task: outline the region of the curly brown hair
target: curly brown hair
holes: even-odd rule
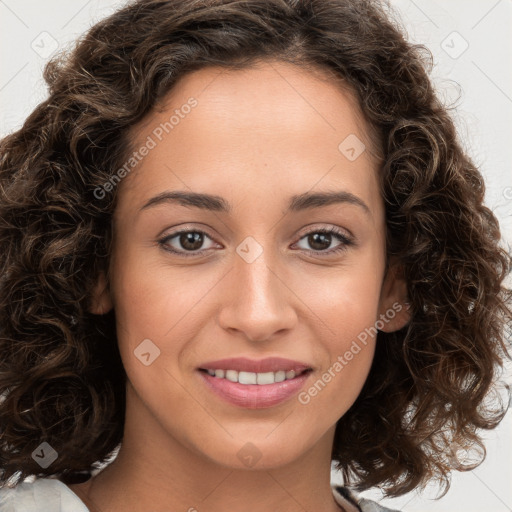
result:
[[[117,188],[106,194],[95,193],[120,167],[131,150],[130,128],[150,112],[184,74],[212,65],[241,70],[262,59],[279,59],[311,70],[320,68],[343,80],[355,94],[369,126],[378,135],[383,157],[380,173],[387,223],[387,256],[397,258],[407,283],[412,315],[409,325],[393,333],[379,332],[372,368],[360,396],[344,416],[338,420],[332,454],[347,484],[359,490],[379,485],[389,496],[397,496],[434,479],[448,487],[450,470],[460,467],[456,447],[483,447],[478,429],[493,429],[505,415],[504,404],[487,402],[509,352],[505,338],[512,319],[511,292],[504,284],[512,259],[500,243],[499,222],[485,205],[483,176],[462,149],[447,108],[437,99],[429,79],[432,55],[424,46],[408,43],[391,7],[373,0],[141,0],[132,2],[91,28],[68,54],[62,53],[47,64],[44,74],[50,94],[27,119],[22,128],[0,141],[0,484],[15,477],[54,475],[69,483],[76,473],[93,470],[105,462],[123,439],[126,377],[117,347],[114,311],[100,316],[88,312],[98,274],[103,271],[107,277]],[[60,455],[51,466],[43,470],[30,455],[42,441],[47,441]]]

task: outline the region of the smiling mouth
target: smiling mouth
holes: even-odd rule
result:
[[[220,379],[224,379],[234,383],[238,383],[244,385],[259,385],[261,386],[273,384],[295,379],[296,378],[312,371],[311,368],[295,371],[296,370],[280,370],[273,372],[255,372],[239,371],[232,369],[225,370],[223,369],[210,369],[200,368],[199,370],[213,377]]]

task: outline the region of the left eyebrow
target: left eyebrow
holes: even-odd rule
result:
[[[232,210],[231,206],[225,199],[220,196],[186,191],[167,191],[161,193],[147,201],[140,209],[141,210],[166,203],[177,203],[189,207],[193,207],[205,210],[224,213],[228,213]],[[371,211],[364,201],[357,196],[347,191],[331,191],[329,192],[307,193],[291,196],[288,206],[287,211],[296,212],[304,210],[328,206],[333,204],[346,203],[352,204],[360,207],[367,215],[372,216]]]
[[[292,196],[287,210],[294,212],[303,210],[328,206],[333,204],[346,203],[352,204],[360,207],[365,213],[371,217],[372,215],[371,211],[365,202],[357,196],[347,191],[328,191],[330,192],[308,193]]]

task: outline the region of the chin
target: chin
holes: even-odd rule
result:
[[[275,469],[284,466],[300,458],[307,449],[302,442],[294,440],[290,438],[285,439],[277,435],[273,440],[268,439],[268,430],[260,437],[230,439],[228,442],[216,444],[216,449],[212,450],[212,445],[210,444],[203,453],[207,457],[216,464],[232,469],[261,470]]]

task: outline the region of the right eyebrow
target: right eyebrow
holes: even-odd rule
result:
[[[219,196],[202,193],[183,191],[165,191],[147,201],[140,209],[141,210],[162,204],[169,203],[176,203],[183,206],[199,208],[201,209],[227,213],[231,211],[231,207],[225,199]]]

